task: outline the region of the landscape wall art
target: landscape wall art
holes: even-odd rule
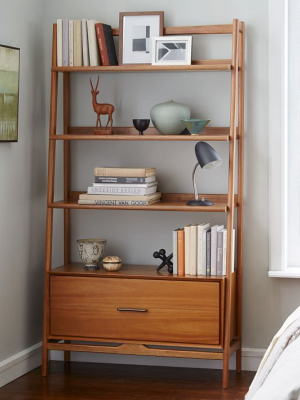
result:
[[[18,109],[19,87],[19,75],[20,53],[20,49],[6,46],[0,44],[0,142],[18,142]]]

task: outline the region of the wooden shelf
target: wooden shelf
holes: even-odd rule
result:
[[[123,206],[101,205],[84,205],[78,204],[78,195],[84,192],[70,192],[70,199],[65,201],[63,200],[54,202],[47,205],[51,208],[70,209],[82,209],[105,210],[128,210],[151,211],[169,211],[200,212],[228,212],[227,199],[227,195],[213,195],[209,194],[205,195],[205,198],[209,199],[213,202],[213,206],[190,206],[186,205],[187,200],[194,199],[194,194],[175,194],[163,193],[161,201],[152,205],[144,206]],[[203,197],[199,194],[199,198]],[[236,201],[234,206],[237,206]]]
[[[194,281],[221,281],[225,279],[225,276],[200,276],[182,275],[182,276],[170,274],[167,272],[166,268],[158,272],[156,271],[157,265],[140,265],[124,264],[119,271],[113,272],[105,271],[102,266],[99,270],[84,270],[84,263],[72,262],[53,269],[49,271],[50,275],[76,276],[89,277],[113,278],[136,279],[149,279],[183,281],[181,280]]]
[[[144,135],[139,135],[137,131],[134,127],[113,127],[113,135],[94,135],[94,127],[70,127],[67,134],[50,135],[50,140],[94,140],[117,141],[193,141],[191,142],[200,141],[230,141],[230,128],[226,127],[206,127],[200,135],[164,135],[160,133],[153,127],[151,127],[146,130]]]
[[[61,72],[81,72],[86,73],[99,72],[151,72],[164,71],[168,72],[185,71],[232,71],[232,59],[217,59],[215,60],[194,60],[191,65],[180,65],[176,66],[172,65],[166,66],[154,66],[146,64],[142,65],[121,65],[113,66],[81,67],[58,67],[56,66],[52,67],[52,71]]]

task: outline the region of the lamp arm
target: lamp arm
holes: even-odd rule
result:
[[[193,171],[192,178],[194,189],[195,196],[195,200],[198,200],[198,194],[196,184],[195,178],[195,174],[196,170],[199,165],[199,163],[196,163],[196,164]]]

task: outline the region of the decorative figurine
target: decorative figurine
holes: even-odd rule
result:
[[[154,252],[153,255],[154,258],[162,260],[162,263],[157,267],[157,271],[159,271],[165,266],[169,267],[168,268],[168,271],[169,273],[173,273],[173,263],[171,260],[173,257],[173,253],[172,253],[168,256],[166,256],[166,250],[164,249],[160,249],[159,252]]]
[[[95,89],[94,88],[91,79],[90,80],[91,89],[92,97],[92,102],[94,110],[97,115],[97,118],[96,127],[94,131],[94,134],[98,134],[105,135],[112,134],[113,120],[112,115],[115,110],[115,108],[112,104],[104,103],[98,103],[97,100],[97,96],[99,93],[98,87],[99,83],[99,75],[98,78],[97,83]],[[108,115],[108,120],[106,125],[104,129],[102,129],[101,120],[101,115]],[[108,129],[108,125],[110,121],[110,129]],[[100,129],[98,129],[98,124],[99,122]]]

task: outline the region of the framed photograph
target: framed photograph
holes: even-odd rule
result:
[[[121,12],[119,18],[119,65],[130,64],[151,64],[152,56],[152,38],[154,37],[163,35],[164,20],[164,11],[158,12]]]
[[[19,77],[20,55],[20,49],[3,45],[0,45],[0,142],[18,142],[18,114],[19,92]]]
[[[192,36],[165,36],[163,37],[153,37],[152,48],[152,65],[191,65],[192,41]]]

